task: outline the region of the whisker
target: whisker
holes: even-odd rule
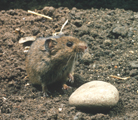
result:
[[[81,52],[81,59],[83,55],[83,52]]]
[[[73,62],[72,71],[74,71],[75,65],[76,60],[75,62],[76,56],[76,52],[74,58]]]
[[[71,55],[67,62],[67,65],[72,57],[72,55]]]
[[[75,62],[76,57],[76,53],[75,52],[74,60]]]
[[[79,55],[79,58],[81,58],[81,52]]]
[[[77,57],[78,60],[78,52],[76,57]]]
[[[76,60],[74,61],[77,61],[78,60],[77,55],[77,54],[76,52],[75,58]]]
[[[64,68],[66,68],[67,67],[69,62],[73,55],[71,55],[68,60]]]

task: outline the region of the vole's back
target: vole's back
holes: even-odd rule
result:
[[[41,73],[44,68],[46,72],[46,70],[48,70],[50,62],[50,59],[46,56],[48,56],[48,52],[46,51],[45,50],[44,43],[45,45],[45,39],[47,38],[40,38],[35,41],[34,42],[31,46],[27,56],[26,59],[26,70],[28,74],[30,81],[34,84],[41,84],[41,81],[39,77],[42,73]]]

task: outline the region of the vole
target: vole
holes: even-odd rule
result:
[[[42,86],[42,90],[45,96],[46,94],[47,96],[47,85],[51,84],[58,81],[63,84],[63,89],[67,89],[69,87],[65,84],[68,79],[69,78],[72,82],[74,81],[73,72],[74,65],[78,55],[84,53],[86,50],[87,52],[87,44],[83,41],[71,36],[57,35],[55,36],[53,36],[45,38],[39,38],[35,41],[32,44],[28,53],[26,57],[26,70],[29,78],[33,85],[34,84],[39,84]]]

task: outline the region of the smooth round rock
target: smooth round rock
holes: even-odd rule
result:
[[[116,105],[119,99],[119,93],[115,86],[112,85],[112,84],[102,81],[92,81],[87,83],[86,83],[81,86],[74,92],[73,92],[69,98],[69,104],[73,106],[76,106],[77,108],[84,109],[90,109],[94,111],[100,111],[107,110],[111,108]]]

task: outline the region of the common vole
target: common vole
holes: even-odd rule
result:
[[[33,84],[40,84],[45,95],[47,91],[47,85],[51,84],[58,81],[63,84],[63,88],[65,89],[69,87],[65,84],[68,78],[72,81],[74,80],[73,74],[72,76],[75,61],[78,55],[84,53],[87,49],[87,44],[83,41],[71,36],[57,35],[58,36],[53,36],[45,38],[39,38],[31,45],[30,49],[26,58],[26,70],[30,80]]]

